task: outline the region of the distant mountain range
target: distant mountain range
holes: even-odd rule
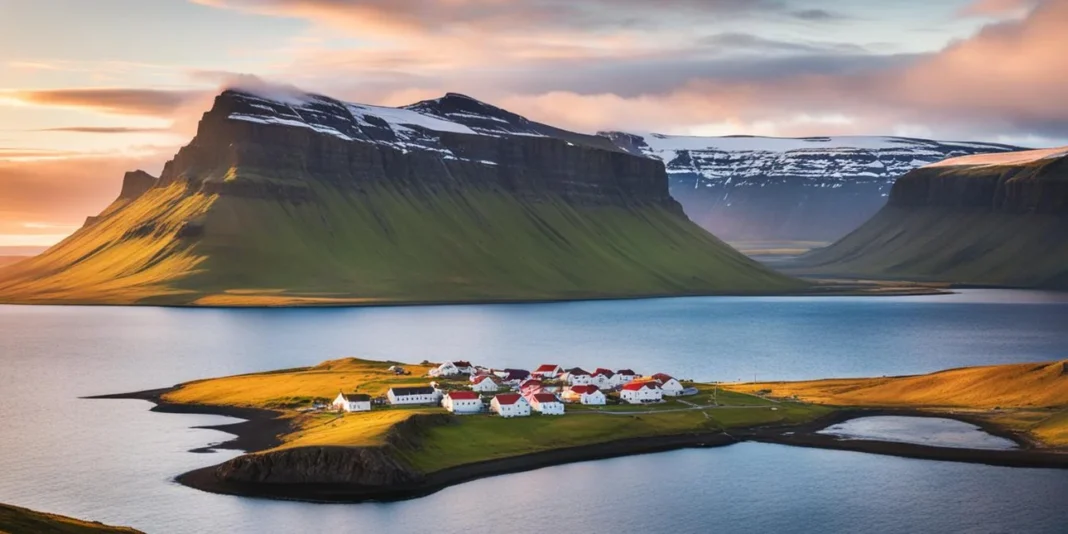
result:
[[[756,264],[692,223],[669,193],[667,175],[661,162],[627,152],[607,137],[578,134],[538,123],[462,95],[451,94],[398,109],[354,104],[319,95],[284,92],[269,94],[230,90],[219,95],[201,121],[195,138],[169,161],[158,179],[143,172],[127,173],[119,198],[72,236],[37,257],[0,269],[0,300],[17,302],[212,305],[306,305],[533,300],[698,294],[787,292],[805,285]]]
[[[891,192],[888,205],[860,228],[826,249],[816,251],[798,260],[804,273],[840,276],[926,280],[976,285],[1051,288],[1068,290],[1068,147],[1053,149],[963,157],[916,169],[897,181]]]
[[[691,137],[615,132],[602,132],[603,136],[629,152],[662,160],[667,167],[671,193],[683,206],[690,218],[719,237],[731,241],[755,240],[772,241],[833,241],[854,230],[883,207],[895,179],[916,168],[951,157],[1016,150],[1020,148],[1001,144],[935,141],[900,137],[837,137],[781,138],[741,136],[721,137]]]

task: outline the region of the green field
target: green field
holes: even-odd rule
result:
[[[37,512],[24,508],[0,504],[0,534],[136,534],[140,531],[129,528],[107,526],[100,523],[84,521],[62,516]]]
[[[0,300],[8,302],[221,305],[291,305],[565,299],[701,294],[741,294],[797,291],[805,284],[768,270],[745,257],[672,210],[659,206],[629,207],[581,206],[549,197],[536,201],[521,201],[509,194],[482,190],[442,192],[429,196],[379,186],[356,194],[341,192],[309,178],[306,182],[314,200],[296,203],[274,199],[211,195],[188,191],[182,183],[156,188],[37,257],[0,270]],[[194,238],[180,234],[189,222],[203,231]]]
[[[803,423],[832,411],[815,405],[768,400],[752,394],[724,390],[708,384],[685,383],[700,390],[697,395],[667,399],[662,403],[646,405],[612,404],[604,406],[567,405],[565,415],[503,418],[487,413],[454,417],[452,424],[427,427],[414,437],[419,447],[391,446],[389,451],[424,473],[468,463],[574,446],[595,444],[626,438],[707,432],[774,423]],[[399,364],[413,374],[398,377],[387,369],[395,363],[350,358],[329,361],[310,367],[199,380],[183,384],[162,396],[169,403],[280,409],[283,417],[293,419],[292,433],[281,436],[281,445],[275,450],[322,446],[373,447],[387,445],[390,430],[416,416],[447,413],[442,407],[419,406],[399,407],[376,406],[372,411],[348,414],[299,412],[314,399],[333,399],[339,390],[360,392],[375,396],[383,395],[391,386],[425,384],[428,365]],[[467,389],[468,381],[440,380],[448,388]]]
[[[458,424],[432,428],[422,438],[418,449],[400,451],[400,456],[415,468],[423,472],[430,472],[469,463],[576,446],[596,444],[625,438],[673,435],[702,432],[709,432],[776,423],[800,423],[812,420],[831,411],[822,407],[793,403],[777,404],[747,395],[732,394],[733,401],[742,401],[741,405],[679,411],[664,411],[665,406],[677,409],[681,407],[673,403],[649,406],[624,406],[632,411],[649,410],[639,414],[620,414],[612,407],[603,413],[585,407],[567,406],[568,413],[562,416],[532,416],[507,419],[485,414],[462,416]]]

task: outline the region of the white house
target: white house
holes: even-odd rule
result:
[[[592,382],[592,377],[588,372],[580,368],[573,368],[566,371],[566,372],[563,376],[563,380],[569,385],[590,385]]]
[[[477,393],[469,391],[451,391],[444,396],[441,402],[442,406],[452,413],[459,414],[466,414],[479,413],[482,409],[483,404],[480,397]]]
[[[521,395],[512,393],[496,395],[492,401],[490,407],[491,411],[503,417],[516,417],[529,416],[531,412],[530,404]]]
[[[667,396],[680,396],[683,394],[684,388],[678,380],[664,373],[658,373],[650,377],[659,383],[664,395]]]
[[[571,402],[575,402],[586,405],[606,405],[606,397],[602,391],[595,385],[578,386],[573,386],[564,392],[562,396],[565,401]]]
[[[530,403],[533,410],[544,415],[563,415],[565,412],[564,404],[557,399],[555,395],[548,393],[538,393],[532,396]]]
[[[562,371],[561,366],[554,364],[543,364],[533,371],[532,375],[538,378],[545,379],[555,379]]]
[[[609,369],[597,368],[591,375],[591,384],[595,385],[602,389],[610,389],[617,385],[615,379],[615,373]]]
[[[444,362],[436,368],[429,371],[429,376],[434,377],[449,377],[461,374],[456,365],[452,362]]]
[[[629,369],[621,369],[617,370],[614,377],[616,385],[619,386],[626,384],[634,380],[638,375],[633,371]]]
[[[351,394],[339,393],[338,397],[334,400],[331,406],[335,409],[347,412],[371,411],[371,399],[370,395],[353,393]]]
[[[474,366],[468,361],[455,361],[451,362],[456,368],[459,374],[464,374],[469,375],[475,373]]]
[[[659,402],[662,400],[663,392],[657,383],[652,381],[646,382],[641,382],[635,381],[627,384],[622,387],[620,394],[622,400],[631,404],[637,404]]]
[[[481,376],[474,380],[471,389],[474,391],[482,393],[490,393],[498,391],[499,385],[496,378],[492,376]]]
[[[439,402],[441,392],[430,386],[421,386],[419,387],[393,387],[387,393],[387,397],[391,405],[435,404]]]

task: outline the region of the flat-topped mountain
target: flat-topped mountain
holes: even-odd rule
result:
[[[719,237],[730,240],[799,241],[833,241],[855,229],[882,208],[896,179],[917,167],[957,156],[1015,150],[1019,148],[999,144],[939,141],[898,137],[832,137],[786,138],[743,136],[717,137],[694,137],[604,132],[605,136],[627,151],[661,160],[666,164],[672,195],[681,202],[690,218]]]
[[[0,270],[0,299],[11,302],[150,303],[193,305],[275,305],[530,300],[793,291],[804,284],[755,264],[691,222],[670,194],[663,163],[629,153],[603,137],[578,134],[544,125],[458,94],[399,108],[369,106],[286,90],[267,94],[230,90],[220,94],[200,122],[195,138],[168,162],[158,180],[139,172],[126,175],[121,197],[77,232],[40,256]]]
[[[963,284],[1068,289],[1068,147],[958,158],[914,170],[896,182],[886,207],[856,231],[826,249],[816,251],[799,260],[804,272],[818,274],[943,281]]]

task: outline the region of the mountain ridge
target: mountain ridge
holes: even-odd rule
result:
[[[1068,289],[1068,202],[1068,148],[1056,150],[1025,151],[1003,155],[959,158],[914,170],[896,182],[887,206],[854,232],[828,247],[799,258],[797,271],[810,274],[927,280],[973,285]]]
[[[208,305],[307,305],[540,300],[794,291],[806,285],[754,263],[693,224],[670,195],[662,162],[625,153],[601,137],[566,132],[492,107],[471,110],[478,102],[455,95],[417,104],[423,111],[353,104],[313,94],[268,95],[228,89],[201,118],[196,136],[167,163],[158,179],[137,173],[126,176],[122,195],[93,222],[42,255],[0,270],[0,298],[10,302]]]
[[[882,208],[896,179],[914,168],[955,156],[1016,150],[1020,148],[1005,144],[955,141],[935,141],[917,138],[886,136],[856,136],[791,138],[752,136],[700,137],[618,132],[599,132],[626,151],[664,161],[669,175],[671,192],[694,221],[721,238],[730,240],[797,241],[833,241],[852,231]]]

